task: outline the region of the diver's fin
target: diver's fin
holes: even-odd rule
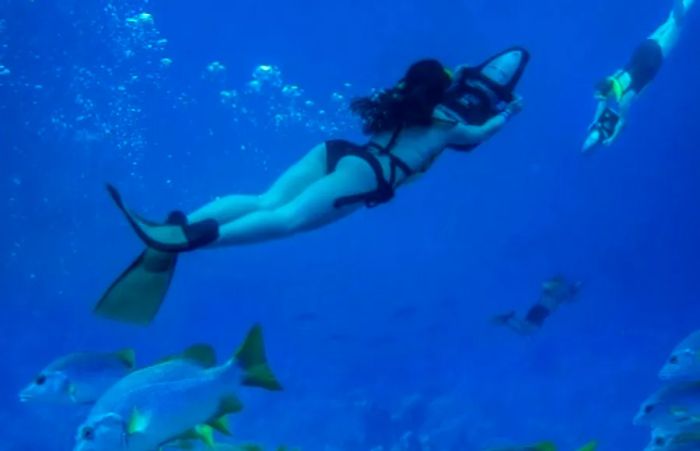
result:
[[[132,369],[136,367],[136,362],[135,351],[130,348],[120,350],[115,353],[115,355],[127,368]]]
[[[274,375],[267,363],[262,330],[261,326],[257,324],[251,328],[242,344],[235,354],[235,362],[245,371],[242,380],[242,385],[253,386],[263,388],[270,390],[282,390],[282,387]]]
[[[94,308],[94,312],[99,315],[114,320],[144,325],[148,325],[155,318],[166,295],[174,272],[177,260],[177,254],[160,252],[149,248],[144,251],[112,284],[103,295]]]
[[[576,451],[594,451],[598,449],[598,445],[597,441],[593,440],[594,441],[589,442],[581,447]]]
[[[211,427],[222,434],[229,436],[233,434],[231,433],[228,421],[228,417],[225,414],[215,419],[206,423]],[[239,411],[243,409],[243,406],[237,398],[236,400],[238,403],[237,407]],[[228,413],[234,413],[233,411]],[[222,403],[220,407],[224,404]]]
[[[148,247],[165,252],[184,252],[205,246],[215,241],[219,236],[219,225],[217,221],[210,219],[188,224],[185,215],[181,212],[173,212],[170,217],[177,217],[180,221],[169,221],[164,224],[160,224],[141,218],[129,210],[123,202],[119,193],[115,187],[108,184],[107,189],[116,206],[121,210],[127,220],[139,237]]]

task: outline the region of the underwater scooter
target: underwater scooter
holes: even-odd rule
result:
[[[620,119],[620,114],[608,106],[600,115],[596,121],[589,129],[589,133],[583,145],[582,150],[583,153],[590,153],[596,147],[612,136],[613,136]]]

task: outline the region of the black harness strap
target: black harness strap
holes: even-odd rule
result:
[[[394,195],[394,190],[396,185],[397,173],[397,167],[408,177],[412,176],[414,172],[406,163],[391,153],[397,142],[403,127],[401,126],[394,131],[388,144],[384,146],[371,142],[355,150],[346,152],[347,154],[361,158],[367,162],[374,172],[377,180],[377,188],[371,191],[342,197],[338,198],[334,203],[334,208],[341,208],[345,206],[363,202],[370,208],[375,207],[392,199]],[[375,149],[379,155],[387,156],[390,161],[390,169],[389,180],[385,180],[383,169],[377,158],[370,150]]]

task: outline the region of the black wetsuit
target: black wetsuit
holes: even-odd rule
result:
[[[652,39],[648,39],[638,46],[624,69],[631,76],[631,83],[628,89],[639,93],[654,79],[663,64],[664,58],[661,47],[657,41]]]

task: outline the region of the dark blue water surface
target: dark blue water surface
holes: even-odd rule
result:
[[[656,374],[670,347],[698,325],[700,149],[698,145],[700,16],[692,11],[678,47],[633,110],[627,128],[616,144],[586,159],[578,151],[594,109],[594,83],[623,64],[636,45],[667,17],[672,1],[592,0],[585,2],[544,0],[278,1],[58,1],[0,0],[0,64],[10,72],[0,76],[1,305],[0,450],[68,450],[85,410],[19,404],[16,392],[53,357],[76,350],[110,350],[132,345],[144,364],[196,342],[211,342],[223,357],[231,354],[252,322],[264,324],[270,362],[287,389],[282,393],[246,392],[247,408],[231,422],[237,439],[297,445],[306,450],[422,449],[398,446],[398,437],[412,431],[436,450],[477,450],[490,445],[552,439],[565,451],[597,438],[603,450],[642,450],[650,433],[631,424],[640,401],[658,385]],[[160,218],[174,208],[190,210],[220,194],[260,192],[309,148],[330,136],[361,140],[358,124],[344,109],[349,98],[395,83],[413,60],[431,56],[450,64],[476,63],[512,43],[529,47],[533,59],[519,87],[527,107],[501,134],[471,154],[446,153],[422,180],[401,190],[393,202],[315,232],[264,245],[200,252],[182,257],[167,302],[153,326],[142,328],[110,322],[91,315],[92,306],[106,287],[142,247],[104,191],[105,181],[116,183],[130,203],[147,217]],[[585,282],[579,302],[561,309],[536,337],[523,338],[491,326],[490,315],[513,308],[524,310],[536,299],[541,281],[558,272]],[[271,65],[274,76],[253,93],[249,83],[259,65]]]

